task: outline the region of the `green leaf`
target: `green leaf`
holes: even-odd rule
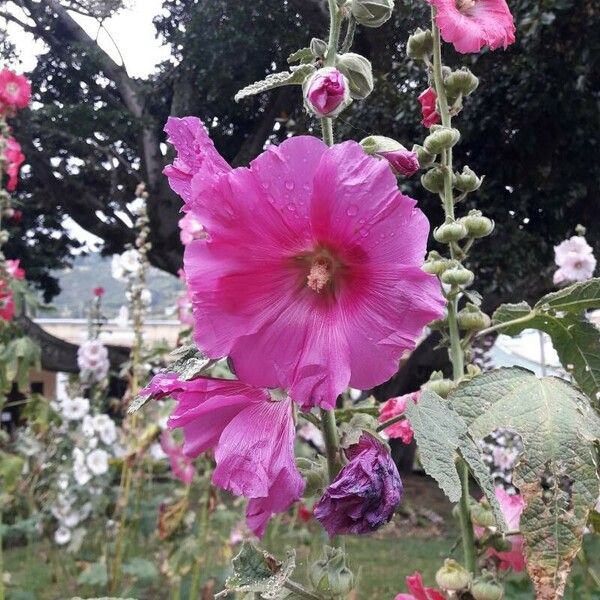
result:
[[[78,584],[102,587],[107,585],[108,578],[106,565],[102,562],[97,562],[89,565],[85,570],[81,572],[77,579]]]
[[[516,304],[503,304],[495,311],[492,317],[492,322],[494,326],[503,325],[515,320],[520,320],[525,321],[528,317],[533,318],[532,310],[529,304],[523,301],[523,302]],[[521,327],[521,323],[517,323],[516,325],[503,327],[501,332],[511,336],[516,335],[522,331],[527,325]]]
[[[20,478],[24,464],[24,460],[19,456],[3,452],[0,452],[0,478],[1,488],[3,492],[10,493],[14,491]]]
[[[306,64],[312,62],[314,58],[312,51],[310,47],[306,47],[300,49],[289,55],[287,59],[288,64],[299,63]]]
[[[488,468],[483,461],[478,447],[468,433],[466,424],[446,400],[430,390],[424,389],[417,403],[408,402],[406,413],[410,421],[420,453],[421,462],[427,474],[434,478],[451,501],[458,502],[462,495],[461,482],[456,467],[456,460],[460,454],[467,463],[481,488],[489,501],[501,530],[506,531],[506,524],[496,497],[493,482]]]
[[[158,572],[155,566],[150,560],[137,557],[130,560],[130,561],[123,565],[123,572],[139,580],[148,581],[152,581],[158,577]]]
[[[287,85],[302,85],[306,78],[315,71],[315,67],[311,65],[305,64],[297,67],[292,67],[290,71],[275,73],[269,75],[263,80],[254,83],[244,88],[237,93],[234,98],[238,103],[241,99],[267,91],[275,88]]]
[[[248,592],[259,593],[263,599],[272,600],[279,597],[285,583],[291,575],[295,568],[295,550],[288,550],[286,560],[282,563],[266,552],[259,549],[251,543],[244,542],[239,553],[232,561],[234,574],[228,578],[225,584],[227,589],[239,592]]]
[[[550,309],[560,311],[577,312],[581,312],[592,309],[600,308],[600,278],[596,278],[577,283],[547,295],[540,299],[533,308],[546,311]]]
[[[525,538],[527,566],[540,599],[561,599],[572,561],[580,549],[584,530],[591,509],[597,499],[600,490],[597,472],[595,443],[600,437],[600,419],[585,396],[570,384],[558,378],[539,378],[525,369],[511,368],[488,372],[461,386],[450,395],[452,406],[468,424],[470,434],[476,439],[482,439],[498,428],[505,427],[519,434],[524,444],[524,452],[515,468],[514,481],[526,501],[526,507],[521,518],[520,529]]]

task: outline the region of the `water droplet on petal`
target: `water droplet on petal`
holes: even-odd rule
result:
[[[295,186],[294,182],[290,180],[289,180],[285,182],[285,186],[287,190],[293,190]]]
[[[287,205],[287,209],[290,211],[294,212],[296,210],[296,206],[292,203],[290,203]]]
[[[355,205],[353,204],[348,207],[347,211],[346,211],[348,216],[356,216],[358,212],[358,207]]]

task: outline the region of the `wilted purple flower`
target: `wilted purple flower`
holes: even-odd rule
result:
[[[349,462],[341,471],[315,506],[314,514],[331,536],[338,534],[361,534],[373,532],[391,520],[395,509],[402,497],[403,487],[398,471],[389,453],[382,443],[373,436],[365,433],[357,444],[351,447],[347,452]]]

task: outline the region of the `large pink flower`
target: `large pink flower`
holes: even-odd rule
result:
[[[7,190],[11,192],[15,190],[18,182],[18,175],[22,164],[25,160],[25,156],[22,151],[20,144],[12,137],[9,137],[6,141],[6,145],[4,154],[4,158],[6,162],[5,170],[8,176]]]
[[[330,148],[315,137],[301,136],[270,147],[246,168],[238,168],[219,177],[208,188],[202,175],[193,178],[191,205],[207,230],[208,239],[193,242],[186,247],[184,266],[194,309],[196,343],[212,358],[229,355],[240,380],[259,387],[287,387],[293,399],[304,407],[319,406],[330,408],[347,385],[366,390],[395,374],[401,356],[413,348],[425,325],[444,314],[444,302],[437,280],[421,271],[430,226],[413,199],[399,193],[396,180],[386,162],[366,155],[359,144],[350,141]]]
[[[422,576],[419,572],[416,572],[412,575],[406,577],[406,584],[410,592],[409,594],[400,593],[396,596],[394,600],[446,600],[446,597],[439,591],[432,588],[428,588],[424,586]]]
[[[440,30],[442,38],[447,42],[452,43],[457,51],[463,53],[475,53],[480,51],[482,47],[486,46],[493,50],[503,46],[504,49],[515,41],[515,28],[514,21],[509,8],[504,0],[428,0],[436,9],[436,22]]]
[[[198,191],[202,184],[208,185],[220,174],[232,169],[222,156],[218,153],[201,120],[196,117],[187,117],[181,118],[169,117],[164,129],[168,136],[168,141],[174,145],[177,152],[177,156],[172,164],[164,168],[164,174],[168,177],[171,188],[188,204],[190,197],[190,189],[192,178],[196,176],[196,187]]]
[[[31,85],[25,76],[19,75],[9,69],[5,68],[0,71],[0,104],[12,110],[25,108],[29,103],[31,95]]]
[[[142,393],[156,397],[172,396],[179,402],[168,422],[169,428],[182,428],[184,435],[183,453],[192,458],[214,447],[217,466],[213,476],[213,483],[235,494],[250,498],[246,513],[248,525],[256,535],[262,536],[272,514],[287,510],[301,495],[304,489],[304,482],[295,465],[293,450],[295,430],[290,399],[274,401],[266,390],[252,387],[236,381],[202,378],[189,381],[180,381],[175,374],[162,374],[156,376]]]

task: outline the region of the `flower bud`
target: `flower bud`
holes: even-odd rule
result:
[[[433,193],[439,193],[443,192],[444,188],[444,174],[443,170],[439,167],[434,167],[421,176],[421,183],[424,188]]]
[[[481,211],[475,210],[471,210],[467,216],[462,218],[461,220],[466,228],[470,238],[481,238],[491,234],[495,226],[494,221],[482,215]]]
[[[474,276],[473,272],[467,269],[460,264],[456,264],[456,266],[449,268],[442,274],[441,278],[442,282],[450,285],[465,286],[469,286],[474,280]]]
[[[458,312],[457,318],[459,327],[464,330],[471,331],[479,331],[490,326],[491,322],[490,317],[481,311],[478,307],[471,303],[468,303],[465,307]]]
[[[320,559],[311,565],[309,569],[309,579],[314,589],[326,598],[332,598],[345,597],[352,589],[354,585],[354,576],[347,566],[344,552],[340,549],[326,546]]]
[[[457,129],[443,126],[441,125],[434,125],[432,128],[432,132],[428,135],[423,144],[425,150],[431,154],[439,154],[444,150],[453,147],[460,140],[460,133]]]
[[[340,114],[351,102],[349,84],[345,76],[335,68],[331,67],[325,67],[317,71],[304,82],[303,86],[305,105],[307,109],[319,118],[330,117],[334,117]]]
[[[430,251],[426,261],[422,266],[422,270],[427,273],[439,276],[450,266],[450,261],[444,258],[436,251]]]
[[[463,223],[459,221],[455,221],[453,222],[446,222],[434,230],[433,236],[436,241],[445,244],[461,240],[467,236],[467,229]]]
[[[416,153],[421,168],[425,168],[431,166],[435,160],[436,156],[431,154],[424,149],[421,145],[415,144],[411,150]]]
[[[378,156],[387,160],[395,174],[409,177],[415,174],[419,169],[419,163],[416,153],[408,150],[401,144],[393,139],[382,136],[370,136],[363,139],[360,143],[367,154]]]
[[[368,27],[379,27],[391,18],[392,13],[394,6],[394,0],[351,0],[351,11],[358,24]]]
[[[432,391],[441,397],[446,398],[456,386],[456,384],[453,380],[445,379],[441,371],[436,371],[432,373],[429,381],[422,388]]]
[[[484,527],[492,527],[496,525],[496,520],[492,512],[489,507],[485,507],[480,504],[475,504],[470,511],[470,515],[472,523],[477,526]]]
[[[499,552],[510,552],[512,549],[512,545],[511,541],[503,537],[493,537],[490,542],[490,546],[495,550]]]
[[[478,87],[479,80],[468,68],[464,67],[460,69],[452,72],[444,79],[444,85],[449,97],[468,96]]]
[[[470,592],[474,599],[475,600],[502,600],[504,597],[504,591],[501,585],[496,582],[495,581],[483,578],[479,578],[474,580],[471,587]]]
[[[468,589],[471,582],[471,574],[457,562],[451,559],[446,559],[443,566],[436,573],[435,578],[438,585],[442,590],[451,591],[460,591]]]
[[[409,38],[407,44],[407,53],[408,57],[417,60],[422,60],[431,55],[433,51],[433,38],[431,30],[424,30],[418,28]]]
[[[467,166],[463,166],[462,173],[455,173],[455,186],[459,191],[467,193],[475,191],[480,187],[483,180],[482,178],[478,178],[474,172]]]
[[[303,457],[297,457],[296,462],[297,466],[302,476],[306,483],[304,494],[304,498],[315,496],[321,494],[323,490],[328,484],[328,480],[326,470],[326,464]]]
[[[327,52],[327,48],[328,48],[327,44],[324,40],[317,38],[312,38],[310,44],[310,49],[312,54],[314,58],[324,58]]]
[[[351,99],[363,99],[370,95],[374,86],[372,68],[370,61],[361,55],[354,53],[347,53],[337,57],[336,65],[339,70],[348,80]]]

